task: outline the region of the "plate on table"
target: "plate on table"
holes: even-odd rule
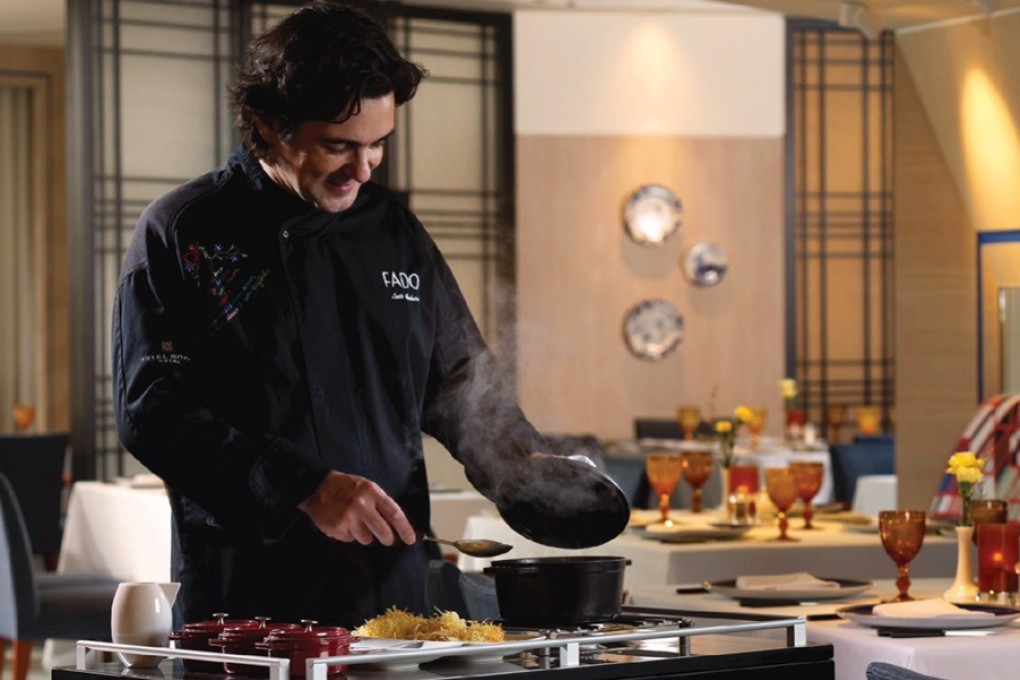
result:
[[[673,543],[709,541],[732,540],[740,538],[754,527],[750,525],[732,525],[719,523],[721,524],[695,526],[686,524],[675,525],[668,527],[654,524],[646,526],[630,527],[629,532],[644,539]]]
[[[755,589],[737,588],[735,579],[724,580],[705,583],[705,588],[711,592],[742,601],[765,600],[778,602],[787,601],[792,604],[807,601],[831,600],[845,598],[865,592],[873,586],[872,581],[820,577],[824,580],[837,582],[839,586],[835,588],[800,588],[778,589]]]
[[[660,510],[632,509],[628,523],[628,528],[643,527],[647,527],[654,524],[661,524],[661,515]],[[684,521],[678,513],[670,512],[669,519],[673,522],[675,526],[683,525]]]
[[[487,647],[491,653],[459,654],[446,657],[446,661],[472,664],[501,662],[506,656],[519,653],[515,651],[506,652],[500,649],[500,645],[511,643],[534,640],[543,640],[546,636],[541,634],[527,631],[517,632],[506,631],[504,642],[462,642],[463,647]]]
[[[352,643],[350,649],[352,655],[369,654],[387,654],[388,658],[354,666],[350,668],[378,668],[388,670],[404,670],[415,669],[421,664],[428,663],[443,657],[445,652],[452,648],[464,646],[462,641],[422,641],[399,639],[373,638],[363,637],[357,642]],[[413,652],[421,652],[426,650],[435,652],[423,658],[409,659],[402,659],[401,656]]]
[[[956,604],[959,608],[974,612],[973,615],[935,616],[927,618],[913,617],[895,617],[876,615],[872,613],[874,604],[844,607],[836,610],[836,614],[844,619],[863,626],[879,628],[899,628],[945,630],[956,630],[1002,626],[1020,617],[1020,609],[1009,607],[979,604]]]

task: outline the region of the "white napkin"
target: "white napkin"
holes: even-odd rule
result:
[[[973,611],[961,608],[940,598],[927,599],[903,602],[899,602],[876,605],[872,610],[873,615],[894,618],[938,618],[960,616],[984,616],[993,617],[994,613],[981,611]]]
[[[820,579],[806,572],[797,572],[788,574],[766,575],[755,575],[741,576],[736,579],[736,588],[750,590],[763,590],[767,591],[823,589],[840,588],[839,582]]]

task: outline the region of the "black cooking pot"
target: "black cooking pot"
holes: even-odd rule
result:
[[[483,571],[494,577],[501,618],[507,626],[543,627],[570,625],[610,619],[620,613],[623,595],[624,569],[631,561],[623,557],[579,556],[495,560]]]

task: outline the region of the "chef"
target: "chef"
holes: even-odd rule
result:
[[[174,526],[173,579],[182,582],[176,622],[202,620],[217,612],[354,626],[393,605],[426,614],[427,552],[419,539],[430,523],[421,431],[436,437],[463,463],[471,483],[491,497],[500,477],[543,444],[508,393],[443,257],[414,214],[369,180],[394,129],[395,108],[411,98],[425,72],[399,54],[381,27],[362,11],[322,0],[305,5],[251,44],[249,62],[231,91],[243,142],[224,165],[160,197],[144,211],[128,249],[115,305],[113,340],[116,422],[124,446],[167,483]]]

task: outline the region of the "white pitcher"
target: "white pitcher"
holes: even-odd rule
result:
[[[111,615],[111,630],[113,643],[159,647],[167,647],[172,625],[171,607],[180,588],[180,583],[126,582],[118,585],[113,601]],[[154,667],[165,657],[146,655],[117,653],[127,667],[138,668]]]

